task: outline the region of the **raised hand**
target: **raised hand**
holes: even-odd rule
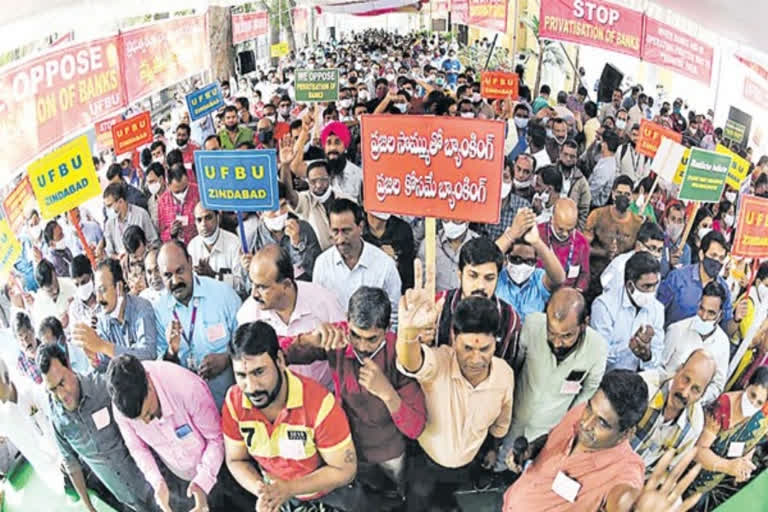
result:
[[[407,339],[411,342],[419,331],[434,328],[437,322],[442,305],[442,301],[436,304],[434,296],[435,284],[435,272],[434,268],[428,270],[425,282],[423,278],[423,270],[421,261],[417,257],[414,261],[414,288],[407,290],[400,300],[398,322],[401,330],[405,331]]]

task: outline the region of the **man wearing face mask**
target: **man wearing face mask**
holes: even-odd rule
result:
[[[628,369],[633,371],[646,370],[659,367],[664,346],[664,308],[656,298],[656,291],[660,280],[658,259],[647,252],[637,252],[627,261],[623,277],[624,286],[609,288],[594,301],[591,312],[591,326],[604,337],[608,344],[608,352],[607,371],[618,368]]]
[[[257,132],[258,144],[256,145],[256,149],[275,149],[277,146],[277,141],[274,137],[274,125],[268,118],[261,118],[257,124]]]
[[[574,287],[585,293],[588,287],[590,274],[589,259],[590,250],[589,243],[582,233],[577,228],[577,207],[573,200],[566,198],[559,198],[555,201],[551,221],[544,223],[538,223],[539,236],[555,254],[558,258],[566,274],[566,279],[562,286]],[[543,263],[540,259],[536,265],[543,269]]]
[[[154,224],[158,226],[158,207],[159,199],[166,190],[165,168],[160,164],[153,162],[149,167],[146,172],[145,186],[148,198],[148,211]]]
[[[89,322],[75,323],[72,329],[72,344],[84,350],[91,358],[96,372],[102,373],[106,371],[110,359],[122,354],[130,354],[142,360],[152,360],[157,358],[156,344],[160,341],[164,341],[161,327],[157,320],[152,305],[149,301],[128,294],[120,263],[112,258],[101,261],[97,266],[93,277],[96,299],[100,307],[96,311],[97,324],[94,330]]]
[[[528,147],[527,137],[529,120],[530,120],[530,109],[528,105],[524,103],[519,103],[515,105],[513,112],[513,121],[517,134],[517,142],[515,146],[506,157],[512,160],[516,160],[517,156],[527,151]],[[508,130],[513,127],[508,126]]]
[[[617,159],[616,172],[620,175],[627,175],[635,182],[644,178],[649,172],[647,168],[648,162],[648,158],[636,151],[636,143],[639,137],[640,128],[640,124],[634,124],[629,131],[629,139],[620,146],[616,153],[616,161]]]
[[[498,224],[493,225],[489,224],[472,224],[473,228],[480,234],[494,240],[501,236],[507,228],[511,226],[519,210],[523,208],[530,208],[531,204],[529,200],[515,191],[515,176],[522,178],[520,185],[526,184],[526,179],[532,181],[531,175],[537,163],[529,156],[520,155],[515,163],[505,158],[505,164],[502,174],[501,197],[501,210]],[[527,185],[528,191],[525,186],[520,188],[523,193],[533,195],[533,189],[532,185]],[[516,169],[513,174],[512,168],[519,165],[522,170],[518,173]]]
[[[92,326],[98,306],[98,301],[96,297],[93,272],[90,260],[84,255],[79,255],[74,257],[70,267],[73,282],[76,288],[76,296],[69,305],[68,313],[73,326],[82,323]],[[73,345],[69,345],[69,354],[70,360],[81,359],[89,360],[90,358],[82,349]],[[82,357],[77,357],[72,353],[76,351],[80,352]],[[88,371],[92,369],[91,365],[88,365]]]
[[[442,229],[438,231],[437,236],[438,247],[436,253],[436,291],[440,292],[455,289],[460,286],[459,269],[460,252],[465,244],[479,236],[476,232],[469,228],[469,223],[443,220]],[[424,264],[426,247],[423,239],[420,244],[417,256]]]
[[[520,209],[513,223],[496,242],[507,258],[506,268],[500,274],[495,294],[514,307],[524,321],[529,313],[543,311],[552,291],[563,283],[566,277],[563,267],[555,254],[540,238],[535,215],[530,209]],[[542,261],[543,269],[536,268],[538,258]]]
[[[534,211],[537,215],[536,219],[537,223],[543,223],[547,222],[551,219],[553,206],[556,200],[561,196],[562,188],[562,175],[554,165],[549,165],[539,169],[534,178],[534,187],[535,193],[532,200],[532,206]]]
[[[386,213],[376,212],[367,212],[365,226],[363,232],[363,240],[381,249],[396,262],[401,280],[403,292],[413,286],[413,262],[416,250],[412,228],[409,224],[398,217]]]
[[[673,104],[673,111],[670,116],[670,120],[672,124],[672,128],[679,133],[685,133],[688,124],[686,119],[682,112],[683,102],[682,98],[677,98]]]
[[[126,253],[122,238],[122,234],[128,226],[135,225],[142,229],[149,243],[153,242],[158,239],[158,234],[146,209],[128,203],[126,199],[125,184],[121,183],[113,183],[108,186],[103,194],[104,207],[107,213],[107,219],[104,230],[105,249],[108,256],[118,256]],[[185,178],[187,172],[180,166]]]
[[[222,149],[235,149],[244,142],[254,142],[254,131],[246,126],[240,125],[237,109],[234,105],[229,105],[223,109],[223,120],[224,128],[218,134],[220,144]]]
[[[726,384],[730,353],[730,343],[728,337],[718,324],[724,315],[726,303],[730,302],[727,296],[727,289],[717,282],[711,281],[704,286],[695,316],[671,324],[667,329],[661,362],[668,374],[677,371],[696,349],[706,350],[714,359],[716,367],[714,378],[702,397],[702,404],[705,405],[715,400],[723,391]]]
[[[741,300],[734,311],[728,286],[726,281],[721,274],[722,266],[728,255],[728,246],[722,234],[716,231],[710,231],[702,240],[700,250],[700,263],[688,265],[670,272],[660,285],[658,292],[658,299],[665,305],[665,327],[695,315],[698,308],[703,289],[711,282],[719,283],[725,291],[722,307],[722,315],[718,315],[718,321],[723,330],[730,336],[738,330],[739,324],[746,314],[747,301]]]
[[[205,209],[200,201],[194,208],[195,222],[197,236],[191,239],[187,248],[192,259],[194,270],[198,275],[206,276],[223,281],[231,286],[241,295],[245,293],[244,284],[240,278],[241,274],[239,254],[240,248],[240,242],[238,236],[220,228],[220,217],[218,212]]]
[[[197,185],[189,182],[188,175],[183,165],[175,164],[168,170],[168,189],[158,198],[158,227],[161,239],[166,242],[172,238],[182,240],[186,245],[196,234],[194,219],[194,207],[199,201],[199,194]],[[147,241],[151,241],[149,235]]]
[[[261,217],[256,231],[248,242],[248,247],[255,251],[271,244],[276,244],[288,251],[293,262],[295,275],[301,280],[311,280],[315,261],[321,250],[314,231],[309,223],[298,218],[289,208],[287,197],[287,190],[283,182],[278,182],[279,207],[277,211],[264,212]],[[249,271],[244,265],[243,272]]]
[[[602,336],[588,325],[587,307],[582,294],[573,288],[559,288],[552,296],[544,312],[531,313],[524,323],[520,338],[520,347],[523,363],[516,380],[512,422],[499,454],[499,460],[503,462],[498,469],[506,469],[506,457],[518,436],[533,440],[546,433],[559,423],[568,410],[586,401],[594,395],[605,372],[607,345]]]
[[[325,160],[317,160],[310,163],[307,167],[307,180],[310,189],[296,192],[293,187],[293,181],[290,169],[290,163],[281,159],[281,182],[285,185],[288,202],[290,206],[300,218],[306,219],[315,231],[321,250],[325,250],[332,245],[328,215],[331,206],[336,196],[330,184],[330,178]],[[282,153],[285,148],[280,148]]]
[[[49,220],[45,227],[43,235],[44,240],[48,247],[46,254],[46,258],[52,263],[57,274],[62,277],[70,277],[69,266],[73,257],[72,250],[66,244],[63,231],[61,227],[56,220]]]
[[[583,230],[585,227],[591,204],[591,193],[589,184],[576,164],[578,159],[578,146],[574,140],[570,139],[565,142],[560,150],[558,168],[562,176],[562,197],[570,197],[578,206],[578,229]]]
[[[685,226],[685,209],[682,203],[678,201],[672,201],[667,205],[663,220],[663,225],[665,230],[664,237],[664,247],[661,260],[661,271],[662,279],[666,277],[671,270],[691,264],[691,249],[689,244],[682,240],[682,236]]]

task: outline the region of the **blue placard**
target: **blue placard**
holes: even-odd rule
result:
[[[215,82],[186,95],[186,99],[187,105],[191,120],[194,121],[209,114],[225,106],[225,104],[218,82]]]
[[[206,209],[229,211],[273,211],[279,208],[277,164],[276,149],[262,150],[195,151],[194,156],[197,179],[201,202]]]

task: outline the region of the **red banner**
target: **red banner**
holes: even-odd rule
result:
[[[309,11],[307,8],[297,7],[292,10],[293,20],[293,28],[295,33],[299,33],[303,34],[309,32]]]
[[[150,112],[146,111],[116,124],[112,128],[112,133],[114,144],[115,154],[118,155],[131,151],[143,145],[151,143],[153,139],[153,135]]]
[[[269,31],[269,21],[267,12],[250,12],[252,13],[236,14],[232,14],[232,26],[233,44],[241,43],[255,38],[262,35],[266,35]]]
[[[634,56],[639,58],[641,54],[641,46],[643,19],[643,13],[615,4],[599,0],[541,0],[541,6],[539,22],[539,36],[546,39],[559,40],[601,48]]]
[[[735,55],[735,58],[741,63],[754,71],[764,79],[768,82],[768,69],[767,69],[759,64],[738,55]]]
[[[484,71],[481,75],[481,97],[492,99],[503,99],[510,98],[514,100],[518,98],[519,76],[513,72],[489,71]]]
[[[648,62],[671,69],[679,73],[709,85],[711,80],[714,52],[712,47],[687,35],[673,27],[646,16],[645,26],[642,49],[642,59]]]
[[[96,144],[101,149],[110,149],[114,147],[112,132],[112,127],[123,119],[122,115],[118,114],[98,122],[94,123],[94,129],[96,137]]]
[[[507,29],[508,0],[468,0],[468,13],[467,24],[470,25],[495,31],[505,33]]]
[[[25,220],[24,215],[25,208],[29,202],[36,206],[37,204],[35,196],[27,175],[25,175],[22,179],[3,201],[3,208],[5,212],[7,220],[13,232],[18,235],[22,232]]]
[[[121,34],[121,54],[123,74],[126,80],[127,100],[132,102],[202,71],[210,67],[210,54],[205,15],[180,18],[129,31]]]
[[[499,221],[501,184],[504,154],[504,123],[499,121],[424,116],[365,115],[362,119],[362,135],[361,140],[364,172],[364,199],[366,211],[413,215],[495,224]]]
[[[679,144],[682,140],[682,134],[664,127],[656,123],[651,122],[642,118],[639,137],[636,145],[638,153],[652,158],[655,157],[659,147],[664,137],[668,138]]]
[[[749,258],[763,258],[768,257],[768,199],[748,195],[740,197],[739,213],[734,238],[734,243],[731,255]]]
[[[124,85],[119,66],[118,39],[113,37],[80,44],[57,50],[6,68],[0,72],[0,131],[4,134],[0,139],[0,168],[5,174],[11,172],[74,132],[90,127],[96,120],[114,112],[125,105]],[[0,178],[7,181],[9,177]]]
[[[467,24],[469,15],[469,11],[468,0],[451,0],[451,16],[452,22],[462,24]]]
[[[754,103],[764,109],[768,110],[768,88],[760,84],[748,77],[745,78],[743,94],[744,98]]]

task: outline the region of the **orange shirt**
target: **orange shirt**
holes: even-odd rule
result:
[[[591,512],[599,509],[612,489],[617,485],[626,484],[639,489],[644,485],[644,464],[641,458],[633,452],[628,441],[624,440],[615,447],[598,451],[569,454],[575,441],[579,422],[587,403],[582,403],[569,411],[558,425],[550,432],[547,442],[535,460],[522,475],[505,493],[503,511],[524,510],[547,512],[564,512],[568,511]],[[573,504],[569,502],[551,490],[553,483],[560,470],[582,485]]]
[[[232,441],[246,445],[249,453],[258,463],[267,478],[271,475],[282,480],[291,480],[305,476],[323,465],[322,454],[343,450],[352,445],[351,436],[347,417],[331,393],[315,381],[292,373],[287,369],[285,375],[288,386],[286,407],[278,416],[273,425],[258,408],[254,408],[237,384],[228,390],[222,412],[222,429],[225,436]],[[318,493],[310,496],[296,496],[302,499],[313,499],[325,493]]]

